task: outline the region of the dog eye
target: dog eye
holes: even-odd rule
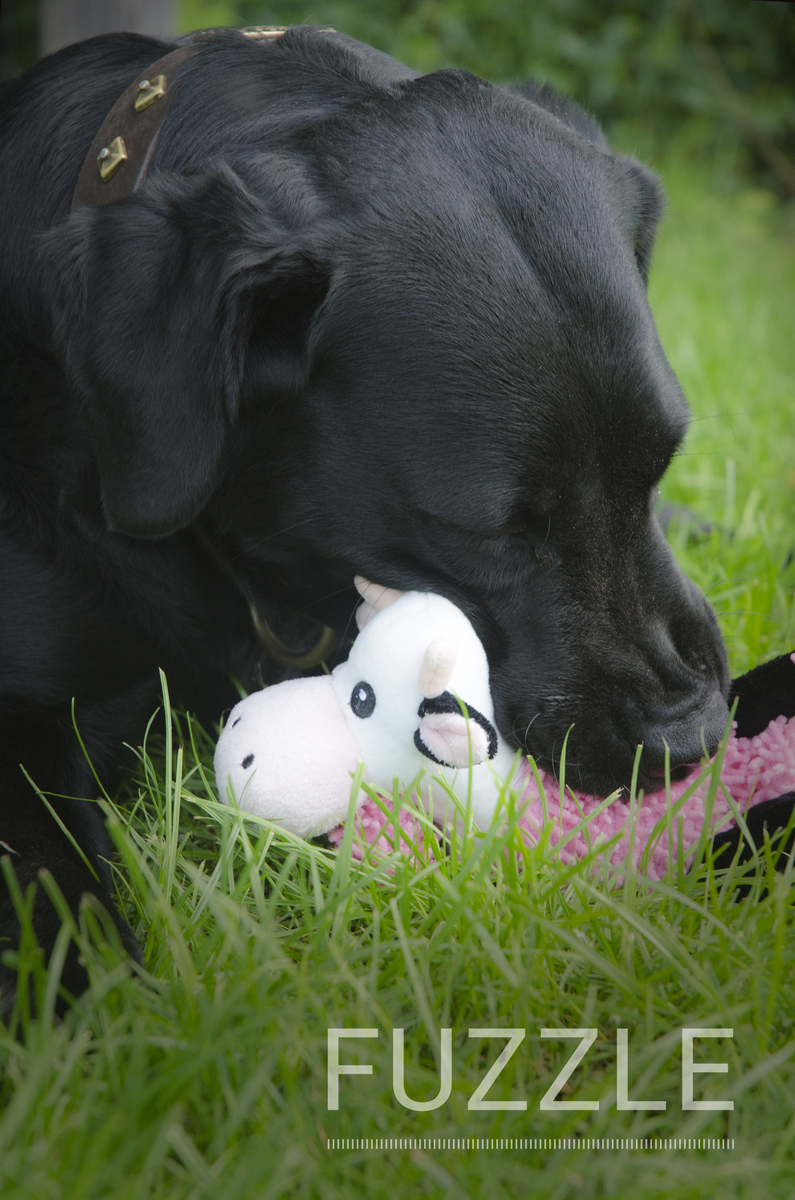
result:
[[[351,694],[350,703],[352,710],[357,717],[364,719],[371,716],[376,706],[376,697],[373,689],[367,682],[361,681],[354,686]]]

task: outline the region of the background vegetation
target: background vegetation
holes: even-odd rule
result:
[[[549,81],[585,105],[614,132],[621,123],[638,119],[666,135],[685,118],[698,121],[704,142],[731,146],[737,151],[743,168],[761,171],[782,194],[795,195],[795,4],[758,0],[276,0],[168,0],[181,31],[215,25],[325,23],[372,44],[423,71],[452,66],[463,67],[501,83],[533,75]],[[0,10],[0,78],[13,74],[33,62],[51,36],[53,0],[4,0]],[[136,29],[145,29],[147,18],[161,29],[166,0],[157,9],[157,0],[104,0],[91,6],[60,0],[59,37],[68,9],[75,24],[75,36],[86,36],[92,18],[98,31],[129,27],[134,13]]]
[[[237,1198],[423,1194],[431,1196],[666,1199],[790,1198],[794,1171],[795,1017],[793,867],[776,876],[769,847],[757,857],[747,896],[736,900],[736,870],[705,865],[652,886],[629,873],[618,889],[587,864],[564,869],[544,846],[529,852],[509,819],[505,831],[461,839],[438,861],[351,862],[348,845],[338,854],[301,843],[214,803],[211,742],[163,709],[124,795],[105,805],[114,822],[120,901],[145,950],[146,971],[132,970],[103,915],[89,908],[62,935],[78,937],[93,984],[61,1023],[52,1019],[60,959],[45,973],[33,945],[24,944],[17,965],[33,976],[43,1017],[34,1021],[20,1004],[8,1033],[0,1032],[0,1194],[10,1198]],[[754,4],[452,4],[319,4],[315,9],[182,1],[186,26],[235,19],[276,23],[306,17],[366,37],[422,69],[457,63],[504,80],[534,68],[576,94],[608,121],[615,143],[653,163],[671,198],[652,267],[651,298],[663,342],[695,415],[686,444],[665,479],[662,501],[678,506],[668,532],[678,558],[716,606],[736,672],[795,645],[795,340],[792,336],[795,226],[785,184],[765,163],[740,120],[721,112],[687,24],[696,13],[732,82],[776,148],[789,154],[792,125],[783,65],[764,73],[759,62],[782,63],[792,52],[789,6]],[[729,1062],[728,1075],[698,1076],[697,1095],[734,1099],[734,1112],[681,1112],[681,1026],[732,1027],[734,1039],[703,1045],[699,1057]],[[598,1042],[572,1078],[570,1097],[601,1102],[599,1112],[541,1113],[538,1103],[571,1047],[539,1039],[540,1027],[598,1027]],[[327,1137],[576,1138],[571,1148],[483,1150],[327,1150]],[[500,1077],[496,1097],[528,1101],[527,1111],[470,1112],[466,1104],[497,1048],[467,1036],[469,1027],[525,1027],[528,1040]],[[453,1026],[453,1097],[437,1111],[414,1114],[398,1106],[391,1089],[391,1029],[405,1026],[408,1094],[427,1099],[438,1091],[438,1032]],[[360,1051],[374,1073],[341,1081],[339,1113],[326,1110],[326,1029],[335,1026],[377,1027],[381,1035]],[[666,1112],[616,1111],[616,1028],[629,1029],[632,1097],[666,1100]],[[734,1138],[734,1150],[587,1149],[595,1138]]]
[[[181,23],[185,30],[213,24],[287,24],[302,22],[330,24],[426,72],[450,66],[462,67],[500,83],[532,75],[552,83],[591,110],[614,134],[623,122],[641,120],[665,136],[685,119],[697,120],[705,144],[729,145],[738,150],[743,168],[760,170],[784,193],[795,196],[795,90],[795,4],[770,3],[765,0],[314,0],[278,0],[182,0]]]

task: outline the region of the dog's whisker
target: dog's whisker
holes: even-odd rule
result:
[[[541,710],[539,710],[526,726],[524,733],[523,740],[526,746],[527,738],[528,734],[531,727],[535,721],[541,714]]]
[[[258,538],[258,542],[262,542],[269,541],[283,534],[289,533],[297,529],[305,526],[314,522],[319,518],[312,516],[288,526],[282,527],[265,536]]]

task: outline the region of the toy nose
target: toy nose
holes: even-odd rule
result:
[[[414,736],[414,743],[420,753],[441,765],[457,769],[481,763],[496,756],[498,748],[498,737],[496,729],[488,719],[473,707],[465,703],[466,717],[458,699],[448,691],[444,691],[440,696],[423,699],[418,711],[420,722]]]
[[[220,800],[225,801],[230,786],[241,809],[277,822],[286,830],[304,838],[326,831],[346,818],[351,792],[351,776],[361,756],[328,676],[289,681],[253,694],[236,706],[216,746],[215,768]]]
[[[461,768],[482,763],[488,758],[488,737],[486,731],[475,721],[467,722],[462,713],[428,713],[421,720],[414,737],[415,745],[422,754],[438,764],[454,768]]]

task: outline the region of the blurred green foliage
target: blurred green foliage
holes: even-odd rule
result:
[[[795,4],[769,0],[180,0],[181,31],[218,25],[325,23],[379,48],[423,72],[459,66],[500,83],[532,76],[552,83],[596,115],[615,139],[622,126],[641,126],[664,137],[684,122],[699,128],[702,149],[729,148],[738,153],[738,167],[753,171],[782,195],[795,196]],[[37,52],[37,0],[3,0],[0,10],[0,78],[16,73],[35,60]]]
[[[0,80],[11,77],[35,62],[38,56],[37,0],[0,0]]]
[[[690,117],[702,126],[704,141],[741,148],[744,166],[763,171],[779,191],[795,196],[795,28],[795,4],[756,0],[274,0],[182,0],[182,26],[186,29],[217,24],[327,24],[379,48],[423,72],[456,65],[501,83],[532,76],[548,81],[583,104],[613,132],[620,123],[652,123],[663,134]]]

